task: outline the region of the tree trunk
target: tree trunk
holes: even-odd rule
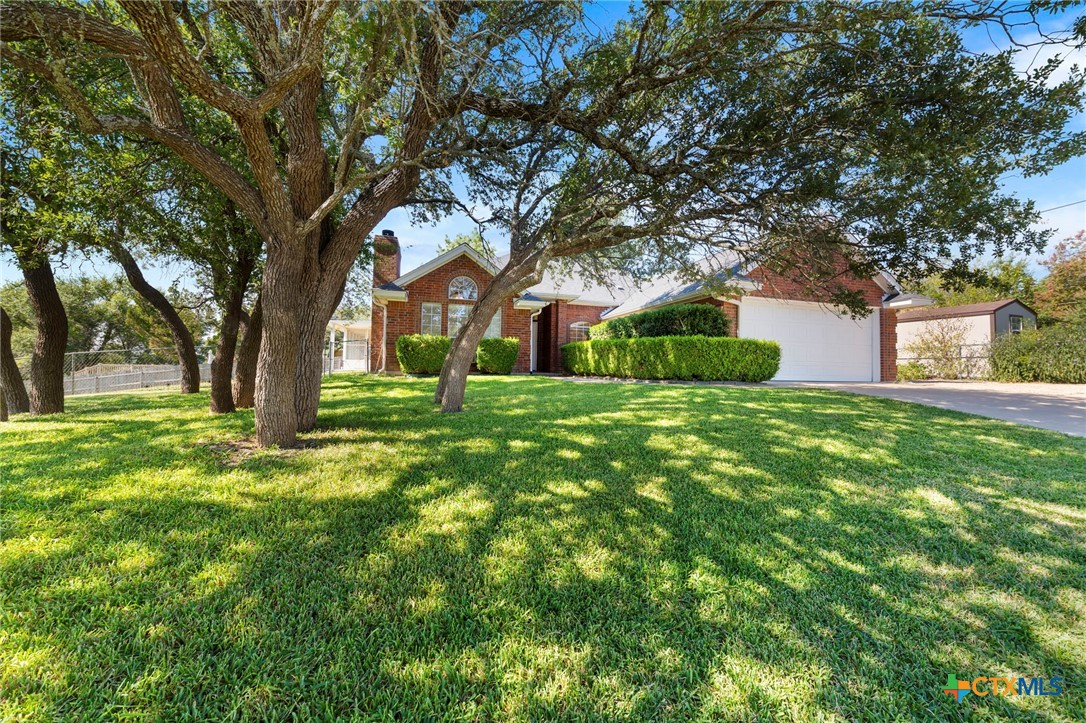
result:
[[[232,377],[240,324],[243,298],[241,292],[234,292],[228,298],[220,325],[220,332],[214,356],[211,363],[210,396],[210,410],[212,414],[232,413],[236,410],[232,389]]]
[[[304,261],[299,253],[286,244],[278,246],[270,244],[261,290],[263,312],[261,345],[257,373],[255,401],[255,415],[257,442],[262,447],[277,446],[284,448],[294,446],[299,428],[297,412],[295,406],[295,389],[299,344],[299,311],[303,302],[301,284]]]
[[[0,393],[0,422],[4,422],[8,421],[8,410],[6,398],[6,394]]]
[[[4,309],[0,307],[0,388],[0,398],[4,401],[7,411],[13,414],[29,412],[29,401],[24,382],[15,360],[11,346],[12,326],[10,318]]]
[[[114,257],[121,266],[134,290],[150,303],[170,329],[181,367],[181,392],[186,394],[199,392],[200,383],[200,370],[192,334],[176,310],[165,296],[146,281],[137,263],[127,249],[118,245],[113,252]]]
[[[440,403],[442,412],[461,412],[466,390],[467,378],[471,365],[475,358],[477,347],[494,315],[501,307],[505,300],[514,293],[516,286],[515,280],[498,276],[486,290],[472,309],[465,323],[452,343],[449,353],[443,365],[439,379],[434,401]]]
[[[33,260],[18,258],[36,322],[37,332],[30,368],[31,385],[29,399],[30,413],[34,416],[64,412],[64,365],[68,331],[68,320],[48,259],[43,256]]]
[[[229,270],[229,278],[220,278],[227,291],[220,328],[219,338],[211,366],[211,378],[210,411],[214,414],[234,412],[236,408],[233,395],[232,383],[239,331],[243,310],[244,298],[255,264],[255,259],[247,250],[241,249]],[[228,210],[236,225],[238,216],[230,203]],[[223,286],[216,283],[220,290]]]
[[[262,305],[259,296],[248,319],[244,335],[238,347],[233,388],[233,399],[235,407],[239,409],[254,407],[256,380],[262,333]]]
[[[539,281],[548,257],[538,251],[519,258],[516,252],[507,265],[494,277],[473,308],[458,335],[453,341],[448,355],[442,367],[433,402],[441,404],[442,413],[461,412],[466,392],[467,377],[479,343],[494,315],[509,298]]]
[[[317,291],[315,297],[317,301],[302,313],[301,320],[298,373],[296,384],[296,404],[299,420],[299,431],[309,431],[315,427],[318,411],[326,352],[326,344],[329,321],[341,302],[346,283],[345,279],[334,298],[325,298],[321,290]]]
[[[302,313],[299,338],[297,377],[295,387],[295,401],[298,417],[299,431],[310,431],[315,427],[319,405],[324,361],[326,357],[325,348],[328,321],[331,317],[322,313],[321,309],[307,309]]]

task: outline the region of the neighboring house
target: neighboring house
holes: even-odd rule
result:
[[[520,338],[521,344],[514,371],[562,372],[561,345],[586,338],[589,326],[598,322],[676,303],[707,303],[720,307],[731,321],[731,335],[779,341],[783,350],[779,380],[866,381],[892,381],[896,378],[897,310],[920,302],[902,293],[894,280],[883,272],[868,280],[842,276],[836,281],[863,295],[873,313],[859,320],[835,312],[826,299],[811,295],[803,284],[758,267],[746,269],[724,254],[703,262],[742,296],[727,295],[700,282],[691,283],[672,276],[635,287],[622,281],[603,287],[574,278],[563,278],[548,271],[542,282],[506,302],[485,335]],[[488,260],[465,243],[406,273],[402,273],[399,243],[392,231],[383,231],[375,240],[374,279],[370,361],[373,371],[399,372],[394,343],[400,335],[424,333],[454,336],[473,305],[505,259]]]
[[[898,351],[901,356],[906,356],[905,350],[908,345],[924,336],[939,321],[948,319],[959,320],[965,335],[963,346],[972,347],[978,352],[977,356],[984,356],[988,346],[996,336],[1006,333],[1016,333],[1024,329],[1036,326],[1036,312],[1013,297],[1004,300],[948,307],[928,307],[921,309],[900,311],[898,318]]]
[[[333,370],[370,371],[370,333],[371,323],[370,319],[356,320],[333,320],[328,323],[330,357]]]

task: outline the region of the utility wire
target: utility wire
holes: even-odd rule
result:
[[[1081,200],[1062,205],[1038,211],[1038,213],[1045,213],[1084,203],[1086,203],[1086,198]]]

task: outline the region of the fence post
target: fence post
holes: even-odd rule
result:
[[[100,370],[96,370],[95,377],[95,391],[96,393],[100,392]]]

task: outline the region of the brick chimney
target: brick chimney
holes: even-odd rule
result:
[[[398,240],[392,230],[386,229],[374,237],[373,283],[375,288],[391,282],[401,275],[401,254]]]

